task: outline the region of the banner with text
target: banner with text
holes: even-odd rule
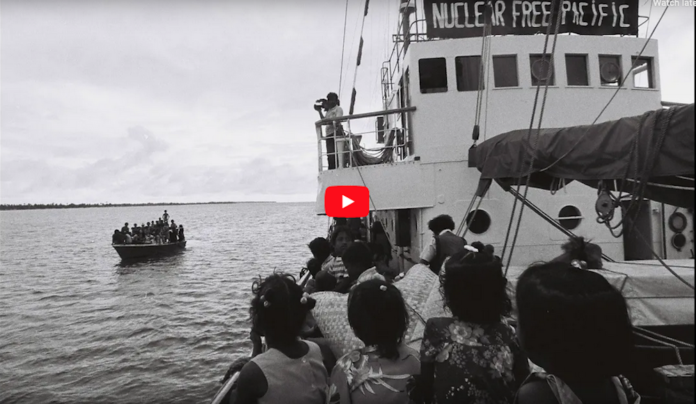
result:
[[[496,0],[492,1],[423,0],[428,34],[429,38],[461,38],[482,36],[485,21],[489,20],[492,27],[492,35],[531,35],[539,33],[545,33],[548,25],[553,23],[551,15],[551,1]],[[638,0],[594,0],[586,1],[571,0],[560,2],[561,22],[559,32],[587,35],[638,35]]]

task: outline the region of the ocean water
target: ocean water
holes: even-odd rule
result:
[[[248,330],[248,305],[253,280],[276,270],[297,274],[310,255],[307,244],[313,237],[326,236],[327,218],[314,215],[312,204],[274,204],[270,203],[67,209],[0,212],[0,403],[209,403],[220,386],[218,382],[237,355],[249,353]],[[112,232],[124,223],[145,222],[158,218],[165,208],[186,229],[187,249],[182,254],[157,260],[125,264],[110,245]]]

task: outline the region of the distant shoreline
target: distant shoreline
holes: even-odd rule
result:
[[[168,202],[154,203],[130,203],[112,204],[108,203],[90,204],[76,204],[72,203],[68,204],[0,204],[0,211],[7,210],[30,210],[53,209],[67,209],[82,208],[105,207],[123,207],[146,206],[168,206],[191,205],[229,204],[256,203],[278,203],[274,201],[247,201],[233,202],[201,202],[179,203]]]

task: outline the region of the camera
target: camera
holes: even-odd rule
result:
[[[325,99],[319,99],[315,101],[314,108],[316,111],[320,111],[322,108],[326,110],[325,106],[328,101]]]

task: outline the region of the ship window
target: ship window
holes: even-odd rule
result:
[[[589,84],[587,60],[587,55],[575,54],[566,54],[565,57],[566,64],[567,82],[568,86],[588,86]]]
[[[421,93],[432,93],[447,92],[447,79],[446,58],[432,58],[428,59],[419,59],[419,76]]]
[[[583,218],[579,209],[572,205],[567,205],[562,208],[559,212],[558,217],[558,221],[562,227],[568,230],[573,230],[579,226]]]
[[[621,61],[621,57],[618,55],[599,55],[599,63],[601,86],[617,86],[621,85],[622,76]]]
[[[547,85],[545,84],[554,85],[555,83],[555,78],[552,61],[552,55],[546,54],[530,54],[530,59],[531,81],[532,85]]]
[[[493,56],[493,61],[494,79],[495,87],[518,87],[519,85],[517,63],[517,59],[516,55],[500,55],[496,56]]]
[[[652,63],[652,58],[642,57],[632,57],[633,75],[633,84],[635,88],[655,88],[654,83]]]
[[[466,218],[466,223],[470,231],[475,234],[481,234],[487,231],[490,227],[491,223],[491,219],[488,213],[480,208],[469,213]]]
[[[480,78],[480,70],[481,56],[461,56],[455,58],[457,82],[457,87],[458,91],[475,91],[479,90]],[[481,85],[481,89],[483,89],[485,85]]]

